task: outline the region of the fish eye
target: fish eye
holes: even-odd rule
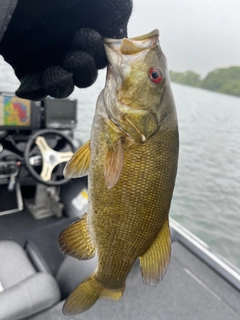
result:
[[[158,67],[154,67],[150,69],[148,73],[149,73],[150,80],[154,83],[159,83],[163,80],[164,76],[164,75],[163,71],[159,68]]]

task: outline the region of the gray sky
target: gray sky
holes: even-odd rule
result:
[[[147,33],[157,27],[160,31],[160,40],[162,48],[167,57],[170,70],[179,71],[191,70],[195,71],[203,76],[210,71],[216,68],[234,65],[240,65],[240,0],[133,0],[135,6],[134,11],[129,24],[129,36],[135,36]]]

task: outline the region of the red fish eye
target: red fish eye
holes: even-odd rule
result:
[[[149,72],[150,80],[155,83],[158,83],[162,81],[164,76],[163,71],[159,68],[154,67],[150,69]]]

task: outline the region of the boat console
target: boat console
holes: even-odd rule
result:
[[[25,204],[36,218],[41,218],[55,214],[61,215],[62,207],[59,203],[59,187],[69,181],[63,177],[62,173],[65,164],[79,145],[78,141],[74,139],[74,130],[77,124],[77,105],[76,100],[59,100],[48,98],[40,102],[37,102],[19,98],[10,93],[0,93],[0,182],[1,198],[7,201],[0,201],[0,215],[10,214],[14,212],[18,212],[22,210],[24,206],[22,194],[25,193],[26,197]],[[45,209],[41,208],[44,202],[48,204]],[[51,192],[45,187],[52,188]],[[57,200],[53,206],[54,198]]]

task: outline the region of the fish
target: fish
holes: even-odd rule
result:
[[[90,138],[72,157],[66,165],[64,172],[65,177],[74,178],[88,175],[88,189],[89,195],[88,212],[61,232],[59,238],[59,245],[63,253],[81,260],[89,260],[97,253],[98,264],[96,270],[73,291],[64,303],[63,310],[64,315],[72,315],[84,312],[93,306],[97,300],[103,298],[117,301],[122,297],[126,286],[126,278],[138,258],[143,280],[146,285],[157,286],[163,277],[168,267],[171,253],[171,240],[169,224],[169,213],[177,171],[179,144],[178,124],[175,104],[170,84],[166,58],[160,46],[158,29],[147,34],[133,38],[113,39],[105,38],[104,42],[108,63],[105,86],[98,98]]]

